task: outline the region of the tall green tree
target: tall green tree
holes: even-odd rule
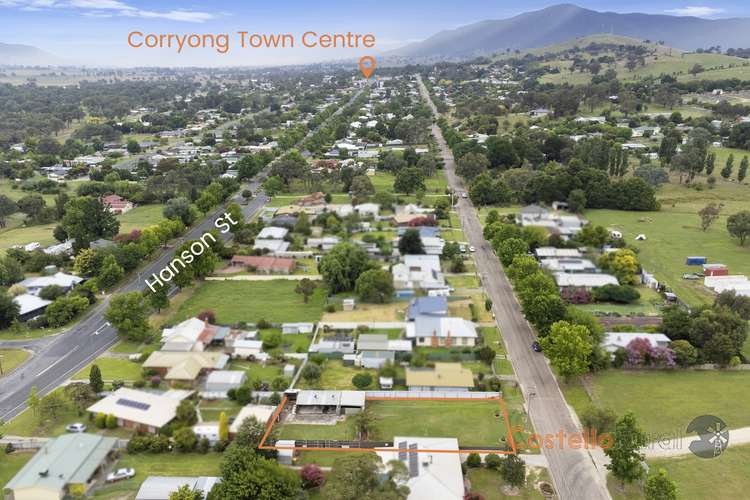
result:
[[[610,463],[606,466],[619,481],[623,487],[626,482],[630,483],[641,478],[644,473],[643,462],[645,457],[639,450],[647,444],[647,436],[639,427],[635,417],[632,412],[628,412],[617,420],[612,437],[612,446],[605,450],[605,454],[610,458]]]
[[[313,294],[317,287],[316,283],[308,278],[304,278],[299,281],[295,288],[295,293],[302,295],[305,304],[309,303],[309,299]]]
[[[121,336],[130,340],[143,341],[149,339],[151,334],[151,329],[149,324],[147,314],[148,310],[141,292],[134,291],[113,296],[110,300],[109,307],[105,313],[105,317]]]
[[[426,253],[418,229],[407,229],[402,235],[399,240],[398,247],[401,255],[418,255]]]
[[[75,240],[74,245],[75,249],[88,248],[90,242],[100,238],[112,238],[119,232],[119,222],[109,208],[104,206],[99,197],[85,196],[79,196],[68,201],[65,205],[65,214],[61,221],[61,225],[69,237]]]
[[[646,500],[678,500],[677,488],[674,482],[667,475],[665,469],[660,469],[657,473],[649,476],[645,486],[645,496]]]
[[[99,393],[103,391],[104,385],[100,369],[97,364],[93,364],[90,369],[89,376],[89,385],[95,393]]]
[[[208,500],[277,500],[297,498],[301,490],[301,482],[297,472],[280,466],[275,462],[262,457],[251,448],[231,444],[224,453],[220,468],[221,480],[211,491],[208,496]]]
[[[584,325],[574,325],[565,321],[558,321],[551,326],[549,335],[541,339],[540,342],[552,365],[565,380],[588,371],[589,359],[593,349],[590,332]]]
[[[730,179],[733,169],[734,155],[730,154],[726,161],[725,165],[720,172],[720,175],[725,179]]]
[[[331,293],[336,293],[353,290],[357,279],[363,272],[376,267],[370,260],[365,250],[359,246],[346,242],[337,245],[326,254],[322,258],[318,266],[319,271],[323,278]]]
[[[102,289],[108,289],[117,284],[122,278],[124,274],[124,271],[112,254],[108,254],[104,259],[101,266],[101,269],[97,277],[97,282]]]

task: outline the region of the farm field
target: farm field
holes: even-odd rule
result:
[[[456,401],[368,401],[367,405],[375,417],[373,440],[389,440],[396,436],[422,436],[426,437],[455,436],[461,446],[499,446],[506,441],[506,426],[497,400],[476,402]],[[327,425],[288,424],[279,426],[281,439],[355,439],[354,421],[351,417],[333,426]],[[472,422],[472,426],[466,426],[464,422]]]
[[[226,324],[242,322],[255,323],[262,319],[272,322],[295,322],[318,321],[321,316],[325,292],[322,287],[318,287],[308,303],[304,303],[302,296],[293,292],[297,282],[284,280],[254,282],[246,281],[206,281],[197,285],[192,295],[182,304],[173,320],[175,323],[196,315],[202,311],[210,309],[216,313],[217,322]]]
[[[591,376],[589,384],[592,391],[593,403],[579,382],[561,384],[567,402],[572,405],[578,414],[591,405],[604,408],[611,408],[618,416],[628,411],[633,411],[642,429],[656,438],[660,436],[682,433],[693,418],[700,415],[711,414],[722,418],[731,429],[750,426],[750,415],[747,411],[747,406],[737,403],[746,400],[746,388],[750,382],[750,373],[735,371],[630,371],[610,369]]]
[[[658,212],[631,212],[608,210],[587,210],[584,216],[595,224],[621,231],[626,242],[640,249],[639,258],[644,268],[672,288],[681,299],[693,306],[713,301],[711,292],[703,287],[702,280],[691,281],[682,279],[683,273],[701,271],[700,267],[684,265],[687,255],[705,255],[711,262],[727,264],[732,274],[750,274],[750,260],[747,247],[740,247],[738,241],[730,236],[726,229],[726,218],[737,211],[750,209],[748,198],[750,191],[747,187],[721,181],[715,189],[705,189],[701,191],[673,184],[665,185],[657,194],[663,208]],[[702,231],[698,211],[710,202],[724,204],[720,218],[706,231]],[[647,241],[634,241],[634,237],[641,232],[647,236]]]

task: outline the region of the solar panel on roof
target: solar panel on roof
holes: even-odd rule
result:
[[[416,477],[419,475],[418,458],[418,453],[414,452],[415,451],[410,451],[409,456],[408,464],[410,477]],[[409,445],[409,450],[415,450],[417,449],[417,443],[413,443]]]
[[[119,398],[116,402],[116,404],[133,408],[141,410],[147,410],[150,408],[150,404],[145,403],[124,398]]]
[[[407,445],[407,441],[403,441],[398,443],[398,459],[401,461],[406,461],[407,457],[406,449]]]

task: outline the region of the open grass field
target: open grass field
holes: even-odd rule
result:
[[[3,375],[7,375],[28,359],[31,354],[27,351],[19,349],[0,349],[0,364],[2,368]]]
[[[220,476],[219,468],[221,461],[221,454],[211,452],[206,454],[192,453],[148,454],[125,454],[117,464],[117,468],[135,468],[136,474],[134,478],[118,482],[98,489],[93,496],[97,498],[116,499],[133,498],[140,485],[149,475],[162,476]]]
[[[6,454],[4,450],[0,452],[0,498],[4,498],[2,493],[2,489],[29,460],[33,457],[34,453],[24,452],[18,452]]]
[[[498,446],[504,443],[507,435],[506,425],[497,400],[484,401],[368,401],[367,405],[376,417],[372,439],[389,441],[395,436],[450,437],[457,437],[460,446]],[[334,425],[313,425],[297,424],[279,425],[280,439],[352,439],[356,437],[352,418],[347,419]]]
[[[457,289],[465,289],[467,288],[472,289],[479,288],[480,285],[477,277],[473,275],[448,275],[446,279],[449,285]]]
[[[140,379],[142,368],[140,364],[126,359],[114,358],[104,356],[98,358],[75,374],[72,378],[74,380],[88,380],[91,367],[94,363],[99,367],[104,381],[111,381],[115,380],[132,381]]]
[[[750,483],[747,472],[747,467],[750,462],[750,445],[730,447],[723,454],[716,458],[710,459],[703,459],[690,454],[678,458],[654,460],[648,460],[650,470],[666,469],[668,475],[677,485],[678,498],[686,500],[701,500],[709,497],[726,499],[735,498],[746,498]],[[635,484],[628,485],[622,490],[618,481],[611,477],[608,480],[609,490],[614,500],[630,500],[643,499],[644,495],[640,486]]]
[[[261,363],[251,362],[247,361],[233,360],[228,369],[235,370],[242,370],[246,372],[248,379],[264,381],[270,383],[273,379],[282,375],[283,365],[269,364],[265,365]]]
[[[128,233],[135,229],[143,229],[157,224],[164,219],[163,212],[164,205],[160,204],[154,204],[152,205],[146,205],[138,206],[126,213],[117,217],[120,222],[120,233]]]
[[[746,389],[750,383],[750,373],[734,371],[628,371],[611,369],[591,376],[592,401],[579,383],[561,384],[567,400],[578,414],[592,404],[599,407],[610,408],[620,415],[628,411],[633,411],[642,429],[655,437],[667,435],[672,436],[682,433],[693,418],[700,415],[711,414],[722,418],[730,429],[750,426],[750,415],[745,404],[739,403],[746,400]]]
[[[38,242],[43,247],[58,243],[53,236],[53,231],[56,223],[27,226],[12,226],[10,223],[7,229],[0,230],[0,251],[10,248],[16,245],[23,245],[34,242]]]
[[[324,365],[320,379],[312,383],[308,382],[302,378],[299,379],[297,387],[303,389],[351,390],[358,390],[352,383],[352,379],[356,374],[363,373],[369,373],[372,377],[373,381],[370,387],[365,389],[374,390],[378,389],[377,375],[377,371],[373,369],[367,369],[349,366],[344,366],[340,360],[328,360]]]
[[[203,421],[209,422],[214,421],[218,421],[221,413],[224,412],[229,417],[234,417],[238,414],[242,407],[242,405],[234,401],[226,399],[219,399],[221,400],[203,401],[200,402],[199,408]]]
[[[640,250],[639,258],[644,268],[669,285],[681,299],[693,306],[712,301],[712,294],[702,286],[702,280],[690,281],[681,279],[683,273],[701,271],[700,267],[684,265],[687,255],[705,255],[710,262],[727,264],[732,274],[750,274],[750,247],[740,247],[738,241],[732,238],[726,230],[726,218],[737,211],[750,209],[750,187],[720,181],[716,188],[699,191],[672,183],[661,188],[658,195],[663,208],[658,212],[631,212],[607,210],[589,210],[584,214],[592,223],[621,231],[625,240]],[[722,215],[706,232],[702,231],[698,211],[710,202],[723,203]],[[646,234],[648,240],[635,242],[634,237],[640,233]]]
[[[549,476],[545,469],[535,468],[528,470],[527,481],[524,487],[518,491],[518,494],[511,497],[504,494],[502,489],[505,483],[499,471],[483,468],[469,468],[467,474],[471,487],[469,491],[481,494],[485,500],[502,500],[510,498],[521,499],[540,499],[544,498],[537,488],[537,484],[541,481],[551,482]]]
[[[385,304],[375,304],[357,303],[355,311],[337,311],[333,313],[324,313],[322,321],[339,322],[379,322],[404,321],[404,315],[409,303],[402,301]]]
[[[173,319],[175,323],[196,315],[202,311],[209,309],[216,313],[217,322],[225,324],[241,322],[255,323],[262,319],[272,322],[293,322],[316,321],[320,319],[325,296],[325,292],[322,287],[318,287],[308,303],[304,303],[302,296],[293,292],[297,282],[285,280],[255,281],[208,281],[198,284],[193,293],[181,306]]]
[[[395,179],[394,175],[388,172],[377,171],[375,175],[370,177],[370,179],[376,191],[382,191],[393,192],[393,184]],[[425,180],[426,190],[426,194],[444,194],[447,186],[447,181],[441,171],[439,171]]]
[[[638,290],[642,297],[636,302],[632,304],[600,303],[594,303],[582,305],[577,305],[574,307],[593,313],[616,313],[622,315],[636,315],[655,316],[659,314],[660,307],[665,301],[656,290],[644,287],[639,287]]]

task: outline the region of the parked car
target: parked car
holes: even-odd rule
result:
[[[81,423],[73,423],[66,426],[66,430],[67,432],[76,433],[81,433],[86,431],[87,427],[85,424]]]
[[[469,251],[471,252],[475,252],[476,250],[474,246],[469,246]]]
[[[462,192],[461,195],[462,198],[468,198],[468,194],[466,192]]]
[[[536,352],[542,352],[542,348],[539,342],[537,341],[533,341],[531,345],[532,349]]]
[[[106,482],[113,482],[134,477],[135,475],[135,470],[132,468],[122,468],[114,471],[107,475]]]

